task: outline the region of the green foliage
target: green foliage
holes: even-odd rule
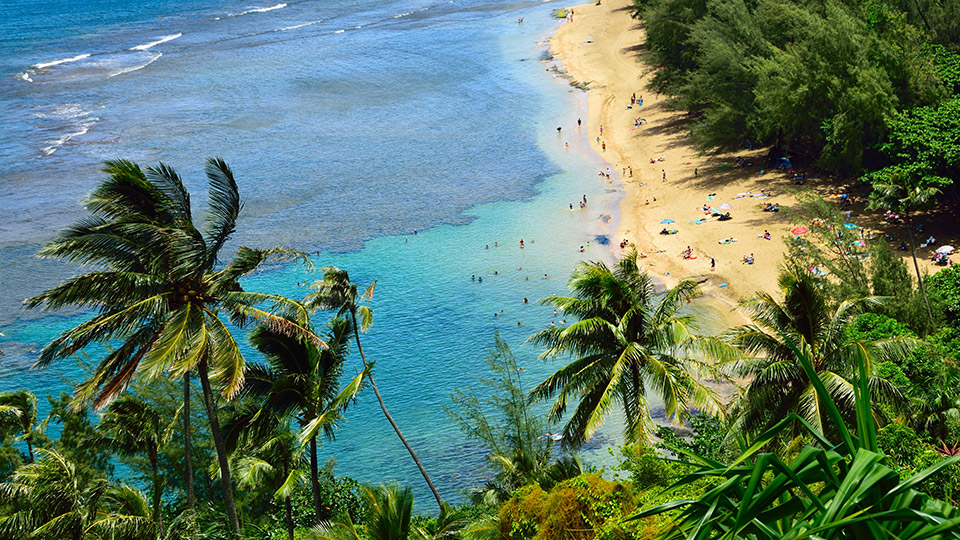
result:
[[[879,449],[897,466],[903,468],[915,466],[917,459],[927,448],[922,438],[910,427],[898,424],[890,424],[879,430],[877,440]]]
[[[937,74],[952,94],[956,94],[960,93],[960,54],[954,51],[951,51],[941,45],[931,45],[928,50],[934,64]]]
[[[360,524],[364,522],[367,511],[364,501],[362,485],[354,479],[344,476],[336,476],[333,471],[336,463],[332,460],[319,470],[320,492],[324,512],[320,518],[328,521],[341,516],[348,516],[353,523]],[[299,535],[305,536],[305,531],[317,523],[313,505],[313,496],[309,485],[297,485],[291,496],[294,523]],[[274,501],[269,504],[264,517],[260,522],[260,533],[250,532],[249,536],[254,540],[280,540],[286,538],[285,510],[282,502]]]
[[[871,149],[884,138],[886,118],[903,109],[938,102],[945,94],[942,61],[927,48],[930,37],[918,18],[902,13],[913,6],[876,3],[866,5],[835,0],[816,3],[793,3],[776,0],[634,0],[635,16],[646,20],[646,45],[660,68],[651,85],[659,91],[667,91],[677,96],[677,105],[700,115],[695,132],[705,147],[739,146],[745,139],[777,144],[784,155],[792,153],[834,171],[858,173],[862,164],[877,161]],[[959,33],[941,25],[949,41]]]
[[[38,448],[36,461],[19,467],[0,491],[0,500],[5,510],[0,518],[0,540],[51,540],[55,539],[96,540],[120,539],[131,540],[146,540],[157,537],[156,524],[151,518],[149,505],[145,496],[137,490],[128,487],[112,485],[102,478],[85,480],[80,477],[74,463],[56,451]]]
[[[782,301],[763,291],[741,302],[740,306],[752,320],[752,324],[737,327],[727,333],[727,338],[749,357],[731,366],[739,376],[749,378],[749,383],[735,404],[732,433],[753,437],[783,423],[785,418],[803,418],[804,422],[792,422],[787,429],[778,431],[778,442],[786,444],[804,433],[809,426],[823,434],[835,428],[817,385],[823,380],[828,394],[845,421],[852,425],[856,416],[854,395],[858,378],[866,376],[872,400],[899,409],[907,402],[897,388],[876,372],[879,362],[900,360],[921,344],[913,338],[898,337],[875,340],[846,338],[844,334],[848,324],[866,308],[879,303],[878,298],[849,298],[836,307],[831,306],[823,288],[807,269],[792,263],[782,267],[778,282]],[[816,378],[806,369],[806,365],[811,365]],[[865,366],[861,372],[858,367],[861,362]]]
[[[637,491],[644,491],[668,486],[685,473],[689,468],[685,464],[666,461],[657,451],[646,446],[640,444],[621,448],[621,459],[615,468],[615,476],[619,477],[621,473],[626,473],[631,484]]]
[[[662,446],[668,451],[674,449],[690,452],[711,459],[722,459],[728,452],[725,446],[727,431],[725,426],[721,419],[713,415],[701,413],[690,418],[691,440],[687,441],[677,436],[673,430],[666,426],[658,426],[657,436],[663,440]],[[679,459],[685,461],[685,456],[682,454],[675,456]]]
[[[623,517],[633,511],[637,504],[634,495],[628,486],[604,480],[597,472],[566,480],[547,491],[536,485],[521,488],[499,509],[500,537],[515,540],[565,540],[595,538],[623,538],[629,533],[619,524]]]
[[[149,381],[135,380],[131,388],[132,394],[142,401],[151,409],[157,412],[170,431],[158,453],[158,467],[163,473],[165,504],[168,514],[178,514],[186,505],[184,449],[183,442],[183,380],[159,378]],[[191,453],[193,464],[193,477],[195,493],[198,501],[214,501],[219,488],[208,472],[215,458],[213,443],[203,407],[196,403],[191,408]],[[144,454],[115,456],[117,460],[130,470],[134,478],[146,479],[150,477],[152,469],[148,456]],[[191,393],[195,396],[200,395],[200,386],[193,381]]]
[[[867,376],[868,359],[864,353],[854,357],[858,376],[854,383],[855,431],[849,428],[825,381],[818,376],[814,360],[801,353],[804,343],[787,336],[785,342],[810,380],[825,415],[833,425],[832,433],[836,444],[821,434],[829,430],[811,425],[795,413],[786,417],[758,436],[739,458],[728,464],[704,458],[696,458],[696,469],[676,483],[675,488],[708,478],[724,482],[697,499],[679,500],[642,511],[634,517],[639,519],[678,510],[682,511],[674,526],[662,534],[660,538],[730,538],[771,539],[816,537],[857,538],[960,538],[960,514],[954,506],[916,491],[914,487],[953,466],[959,458],[941,460],[904,481],[885,463],[886,457],[879,450]],[[793,430],[796,422],[818,446],[805,446],[796,456],[787,460],[761,451],[772,441]],[[891,430],[885,438],[897,447],[911,445],[911,439]]]
[[[60,426],[60,435],[52,446],[63,458],[71,462],[71,466],[75,468],[77,476],[85,481],[102,478],[112,473],[111,454],[105,446],[101,444],[101,437],[86,408],[76,409],[72,407],[73,401],[70,395],[64,392],[56,400],[53,396],[47,395],[50,409],[48,415],[41,425],[45,428],[51,423]]]
[[[854,340],[874,341],[882,339],[898,337],[916,337],[912,330],[904,324],[897,320],[887,316],[874,313],[862,313],[844,328],[847,339]]]
[[[487,363],[494,378],[477,378],[489,397],[482,400],[470,390],[455,389],[451,397],[454,407],[443,407],[467,436],[484,444],[488,449],[490,464],[496,475],[484,487],[473,492],[472,497],[475,502],[490,501],[503,502],[517,488],[532,482],[548,484],[552,481],[547,474],[552,455],[553,439],[543,436],[545,424],[528,400],[522,386],[522,374],[509,347],[496,333],[494,347],[488,352]]]
[[[944,323],[952,327],[960,326],[960,265],[952,265],[941,270],[935,274],[927,278],[926,282],[932,306],[935,310],[935,314],[939,316]]]

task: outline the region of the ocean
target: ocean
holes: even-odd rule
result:
[[[0,27],[0,216],[0,348],[0,391],[25,387],[41,395],[61,392],[82,375],[70,361],[38,372],[29,369],[43,343],[80,320],[77,315],[24,312],[19,302],[77,271],[75,267],[33,256],[56,232],[84,215],[80,201],[100,181],[102,160],[124,157],[147,165],[162,161],[176,168],[186,180],[198,209],[205,201],[204,158],[222,155],[235,171],[245,204],[230,253],[239,245],[293,248],[313,253],[315,265],[344,267],[362,288],[376,279],[374,327],[364,338],[384,400],[445,498],[458,502],[486,476],[483,447],[464,437],[444,411],[454,388],[467,388],[488,373],[485,358],[496,331],[510,344],[524,369],[522,384],[532,387],[559,366],[536,359],[539,351],[524,341],[532,332],[562,321],[536,299],[566,292],[566,281],[577,260],[611,260],[622,186],[597,175],[606,165],[590,149],[575,120],[586,117],[584,94],[558,76],[545,59],[547,38],[559,22],[551,15],[562,3],[482,0],[268,1],[105,0],[32,2],[13,0]],[[323,444],[323,457],[336,456],[339,472],[368,483],[395,479],[414,488],[418,508],[429,509],[432,498],[410,459],[367,390],[349,412],[336,441]],[[247,279],[245,287],[303,298],[306,283],[321,276],[292,265]],[[584,453],[587,463],[603,464],[607,446],[620,440],[615,418]],[[348,373],[356,370],[360,360],[352,357]]]

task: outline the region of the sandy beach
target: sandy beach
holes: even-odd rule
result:
[[[637,57],[645,37],[642,23],[630,17],[630,0],[606,0],[600,5],[590,4],[574,7],[572,21],[568,19],[551,38],[551,51],[571,79],[589,84],[588,114],[583,126],[593,147],[621,178],[626,194],[621,203],[621,219],[615,244],[626,238],[646,255],[647,271],[669,286],[683,279],[707,280],[702,284],[705,295],[732,304],[760,289],[772,291],[776,288],[777,267],[787,249],[782,239],[790,231],[790,220],[782,213],[763,212],[762,204],[773,202],[788,205],[794,202],[785,190],[793,186],[784,171],[762,173],[762,150],[703,156],[689,136],[690,125],[686,113],[668,108],[667,97],[646,90],[654,69]],[[731,219],[723,222],[703,210],[704,205],[730,213]],[[738,157],[754,165],[742,168],[736,161]],[[683,258],[682,253],[689,245],[693,258]],[[743,263],[744,256],[754,255],[754,264]],[[676,234],[660,235],[663,229],[676,230]],[[771,239],[760,238],[767,230]],[[631,106],[631,98],[635,95],[638,102]],[[728,243],[719,243],[726,239],[737,239]]]
[[[759,290],[775,293],[778,267],[787,251],[785,240],[794,224],[787,212],[763,212],[763,204],[776,203],[788,208],[796,202],[792,195],[798,188],[784,170],[764,170],[767,148],[705,154],[699,150],[690,135],[696,124],[685,112],[669,108],[668,97],[647,90],[655,69],[641,59],[645,37],[644,23],[630,17],[632,3],[628,0],[606,0],[600,5],[588,4],[571,8],[574,14],[551,37],[551,51],[566,76],[588,86],[588,116],[583,123],[591,146],[610,164],[612,174],[619,175],[626,193],[620,205],[621,217],[616,243],[625,238],[646,254],[647,271],[669,286],[685,278],[700,281],[704,295],[730,307]],[[907,239],[902,227],[884,222],[881,213],[864,211],[865,192],[853,208],[856,221],[868,230],[891,234],[898,241]],[[928,212],[924,224],[939,240],[936,245],[957,244],[955,217],[941,209]],[[813,186],[823,197],[841,189],[856,189],[853,182],[834,180]],[[918,250],[923,271],[932,274],[940,269],[928,259],[934,247]],[[720,221],[709,208],[730,213],[731,220]],[[743,258],[752,254],[754,263],[746,264]],[[681,255],[689,246],[692,258]],[[677,233],[662,236],[663,228]]]

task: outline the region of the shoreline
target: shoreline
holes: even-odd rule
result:
[[[786,242],[795,223],[787,212],[772,213],[761,210],[764,203],[774,203],[787,208],[795,204],[797,188],[786,171],[763,169],[768,148],[704,153],[690,137],[697,124],[685,111],[671,109],[670,97],[647,90],[656,68],[640,58],[645,46],[645,22],[631,18],[631,0],[608,0],[600,5],[591,3],[573,7],[574,18],[561,23],[550,39],[550,51],[562,74],[587,93],[587,114],[584,124],[591,147],[619,176],[625,193],[620,205],[617,241],[627,239],[646,255],[646,272],[668,288],[685,278],[700,282],[705,302],[721,310],[732,311],[739,301],[761,291],[777,295],[779,266],[788,253]],[[862,229],[903,240],[901,227],[885,222],[881,213],[867,211],[863,203],[854,204],[856,219]],[[837,178],[808,187],[827,200],[838,191],[856,190],[855,181]],[[957,243],[956,232],[929,223],[940,245]],[[922,269],[932,275],[940,269],[929,262],[928,251],[916,252]],[[730,213],[732,220],[721,222],[702,210],[704,205]],[[747,321],[741,314],[730,313],[729,325]],[[680,253],[689,246],[695,257],[685,260]],[[642,104],[630,106],[633,94],[643,99]],[[659,235],[662,228],[678,231],[671,235]],[[926,214],[926,219],[936,221],[937,212]],[[894,251],[910,263],[910,254]],[[747,255],[753,255],[753,264],[742,262]],[[634,125],[637,118],[644,118],[642,125]]]
[[[765,202],[788,204],[794,199],[783,190],[791,185],[784,175],[753,168],[730,167],[737,157],[758,163],[762,150],[743,151],[730,154],[703,155],[688,137],[686,112],[668,109],[668,97],[649,92],[646,87],[655,69],[637,57],[644,41],[643,23],[629,17],[630,0],[609,0],[601,5],[589,4],[573,7],[573,19],[563,22],[550,39],[550,52],[560,67],[559,72],[587,88],[587,116],[584,123],[590,145],[618,177],[624,191],[615,243],[625,238],[646,255],[646,271],[669,288],[685,278],[700,281],[706,302],[729,314],[738,301],[760,290],[773,291],[776,287],[777,267],[787,250],[781,239],[791,224],[785,215],[764,212],[758,207]],[[693,220],[705,217],[699,207],[725,204],[731,205],[732,221],[695,224]],[[689,245],[695,258],[685,259],[678,254]],[[743,256],[755,254],[755,264],[742,264]],[[679,231],[672,235],[657,234],[664,227]],[[759,194],[764,189],[763,200],[738,193]],[[724,238],[738,238],[736,243],[718,244]],[[772,239],[757,238],[768,230]],[[711,257],[716,261],[716,271],[711,271]],[[645,120],[640,126],[634,125],[637,117]],[[631,106],[632,95],[636,95],[638,103]],[[670,218],[674,223],[659,223]],[[731,313],[726,318],[740,317]]]

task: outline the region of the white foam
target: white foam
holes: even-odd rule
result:
[[[38,69],[42,69],[62,64],[67,63],[78,61],[87,58],[91,56],[90,54],[82,54],[74,57],[67,58],[48,62],[35,64],[33,67]]]
[[[407,16],[412,14],[414,12],[406,12],[399,14],[392,17],[392,18],[397,19]]]
[[[46,113],[42,112],[33,113],[33,116],[37,118],[48,118],[66,120],[86,117],[93,113],[82,108],[82,106],[78,104],[64,104],[56,106],[52,111]]]
[[[18,77],[23,80],[27,82],[33,82],[33,80],[30,76],[29,72],[23,72],[18,74]]]
[[[52,141],[47,141],[53,143],[48,146],[43,148],[42,152],[44,156],[48,156],[54,153],[61,147],[72,139],[87,133],[96,122],[97,118],[88,122],[80,125],[78,131],[64,135]]]
[[[262,13],[281,9],[287,7],[287,3],[281,3],[273,6],[267,7],[255,7],[238,13],[234,13],[228,14],[231,16],[240,16],[247,15],[253,13]]]
[[[91,116],[92,112],[84,109],[78,104],[63,104],[57,106],[51,111],[34,113],[35,117],[42,119],[52,119],[57,126],[52,129],[67,129],[72,131],[56,138],[45,141],[48,145],[42,149],[42,155],[48,156],[54,153],[61,147],[71,140],[87,133],[101,119]]]
[[[149,60],[142,64],[118,70],[107,75],[108,79],[116,76],[132,72],[137,71],[146,67],[154,62],[159,59],[163,54],[157,51]]]
[[[340,34],[345,32],[344,28],[333,32],[335,34]]]
[[[170,41],[174,40],[182,36],[182,33],[173,34],[165,36],[158,40],[144,44],[133,47],[129,50],[136,51],[142,51],[147,50],[157,45]]]
[[[314,25],[323,22],[321,18],[320,20],[313,21],[306,23],[301,24],[277,29],[274,31],[279,32],[297,29]]]

